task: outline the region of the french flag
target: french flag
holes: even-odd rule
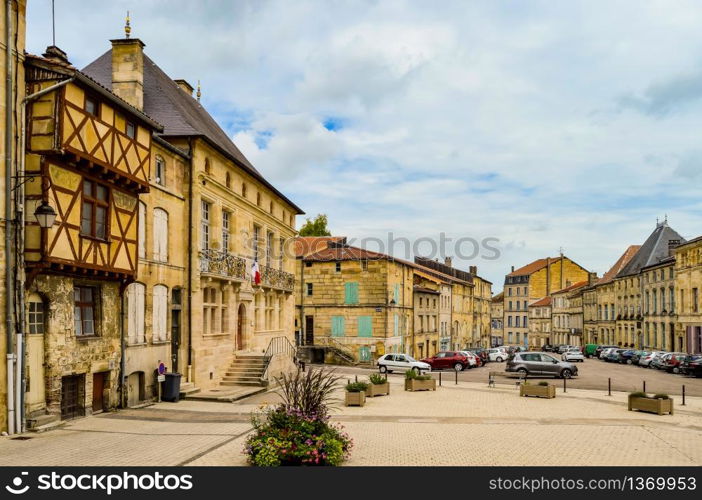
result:
[[[261,281],[261,276],[259,266],[257,261],[256,259],[253,263],[251,272],[252,278],[255,284],[259,285]]]

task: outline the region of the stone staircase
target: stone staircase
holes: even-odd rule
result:
[[[180,388],[180,394],[181,400],[189,396],[192,396],[200,392],[200,389],[195,386],[193,382],[182,382]]]
[[[248,354],[238,354],[226,372],[220,383],[220,386],[228,387],[229,386],[256,386],[261,387],[267,385],[267,382],[261,380],[266,367],[264,355]]]

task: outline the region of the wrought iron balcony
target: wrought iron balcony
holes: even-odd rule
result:
[[[293,274],[264,265],[260,267],[261,275],[261,285],[287,291],[293,291],[294,289],[295,278]]]
[[[200,272],[206,274],[211,274],[241,281],[246,280],[246,263],[244,259],[224,251],[210,249],[199,252],[200,264]]]

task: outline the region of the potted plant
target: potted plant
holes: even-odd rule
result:
[[[370,384],[363,382],[354,382],[346,384],[345,403],[346,406],[364,406],[366,398],[366,392]]]
[[[353,443],[340,424],[329,423],[329,411],[339,379],[332,371],[322,370],[295,371],[276,379],[280,387],[279,392],[281,403],[252,415],[253,430],[246,439],[244,451],[250,465],[257,466],[303,465],[308,466],[337,466],[344,462],[349,456]]]
[[[631,392],[628,397],[628,411],[638,410],[662,415],[665,413],[674,414],[673,403],[673,399],[666,394],[656,394],[653,396],[649,396],[643,392]]]
[[[413,391],[436,390],[436,380],[429,375],[421,375],[414,370],[409,370],[405,372],[405,390],[415,392]]]
[[[390,387],[386,377],[384,377],[378,374],[374,373],[369,376],[369,382],[368,387],[366,390],[366,397],[373,397],[383,395],[389,395],[390,391]]]
[[[537,385],[531,384],[526,381],[520,385],[520,396],[531,396],[550,399],[556,397],[555,386],[549,384],[548,382],[544,381],[539,382]]]

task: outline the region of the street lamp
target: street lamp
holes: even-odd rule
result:
[[[57,216],[56,211],[49,205],[47,201],[43,201],[35,210],[34,214],[41,228],[48,228],[52,227]]]

